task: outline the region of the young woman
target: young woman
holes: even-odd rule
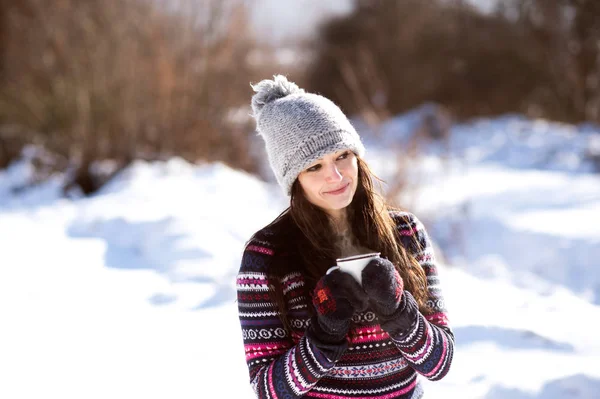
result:
[[[453,356],[454,337],[447,320],[431,242],[421,222],[411,213],[391,208],[373,188],[374,176],[362,158],[365,150],[357,133],[341,110],[327,98],[306,92],[282,76],[275,76],[273,80],[264,80],[255,86],[252,104],[258,132],[264,139],[270,163],[280,185],[290,197],[290,207],[271,223],[253,235],[245,247],[237,280],[238,305],[250,382],[258,398],[420,398],[424,393],[416,375],[437,381],[448,373]],[[380,251],[381,256],[370,261],[362,272],[362,286],[351,275],[338,270],[326,274],[338,257]]]

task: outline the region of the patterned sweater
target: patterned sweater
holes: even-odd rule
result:
[[[304,333],[310,322],[308,307],[312,306],[301,269],[287,266],[293,259],[274,245],[273,232],[265,229],[258,232],[246,246],[237,278],[237,290],[240,321],[251,385],[259,399],[297,398],[301,397],[330,399],[345,398],[375,399],[422,398],[423,392],[417,378],[419,374],[431,380],[439,380],[448,372],[453,357],[454,337],[447,320],[431,242],[421,222],[412,213],[395,211],[391,212],[400,234],[400,241],[411,255],[415,257],[426,273],[429,297],[428,304],[434,311],[428,316],[418,313],[412,331],[395,338],[382,330],[376,315],[371,310],[356,314],[344,348],[324,349]],[[291,327],[290,335],[279,318],[279,309],[268,293],[271,286],[269,269],[275,267],[286,267],[280,281]],[[421,246],[420,250],[410,241],[416,237]]]

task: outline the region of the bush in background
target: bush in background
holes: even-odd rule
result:
[[[247,10],[242,2],[233,0],[200,0],[196,1],[120,0],[0,0],[0,167],[5,166],[18,155],[23,145],[31,143],[40,145],[55,154],[56,170],[71,170],[72,182],[89,194],[102,184],[92,175],[91,166],[97,160],[114,159],[121,169],[135,159],[153,160],[178,155],[190,161],[222,161],[234,167],[254,172],[258,166],[250,151],[249,118],[234,118],[231,111],[249,104],[249,80],[258,75],[249,55],[257,47],[248,25]]]
[[[499,0],[498,10],[491,14],[483,14],[465,1],[420,0],[382,1],[357,0],[352,14],[331,20],[322,26],[317,40],[314,61],[306,74],[309,87],[333,99],[351,114],[360,114],[368,121],[377,121],[407,110],[421,103],[432,101],[445,105],[454,115],[460,118],[516,112],[568,122],[600,121],[600,2],[577,0]]]
[[[71,182],[90,194],[111,176],[95,177],[93,163],[110,159],[118,171],[135,159],[162,159],[177,155],[191,161],[222,161],[234,167],[265,175],[262,142],[256,136],[248,105],[252,92],[248,84],[282,72],[308,90],[318,92],[336,101],[348,115],[361,115],[366,122],[376,122],[428,102],[442,104],[452,117],[465,118],[515,112],[569,122],[589,121],[600,123],[600,2],[579,0],[499,0],[496,12],[484,15],[464,0],[356,0],[353,12],[324,23],[313,41],[300,41],[275,48],[257,40],[248,22],[248,0],[0,0],[0,169],[19,156],[24,144],[34,144],[46,149],[54,170],[69,171]],[[438,120],[424,120],[420,134],[443,140],[445,130],[434,128]]]

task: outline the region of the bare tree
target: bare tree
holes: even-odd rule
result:
[[[494,13],[482,14],[468,2],[461,0],[446,1],[436,0],[373,1],[356,0],[354,12],[331,20],[322,27],[315,49],[316,54],[307,74],[308,86],[331,97],[350,113],[360,114],[367,120],[378,120],[430,101],[444,104],[457,118],[516,112],[570,122],[585,120],[599,122],[600,59],[598,43],[600,39],[600,2],[581,0],[502,0]]]

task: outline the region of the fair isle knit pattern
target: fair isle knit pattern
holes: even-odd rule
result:
[[[270,242],[268,234],[259,234],[246,246],[237,280],[238,305],[250,382],[259,399],[298,398],[302,397],[329,399],[353,398],[370,399],[395,399],[420,398],[423,394],[417,375],[433,380],[439,380],[448,372],[453,357],[454,337],[448,323],[431,243],[423,225],[413,214],[406,212],[392,212],[403,245],[417,260],[426,273],[428,284],[430,315],[424,316],[419,312],[411,330],[392,337],[380,327],[378,318],[369,310],[355,315],[348,337],[348,345],[332,356],[335,351],[326,351],[304,333],[310,322],[308,312],[311,300],[306,291],[303,277],[300,272],[290,272],[280,279],[292,331],[289,336],[280,320],[278,307],[270,298],[269,268],[285,258]],[[413,237],[420,243],[420,247],[414,246]]]

